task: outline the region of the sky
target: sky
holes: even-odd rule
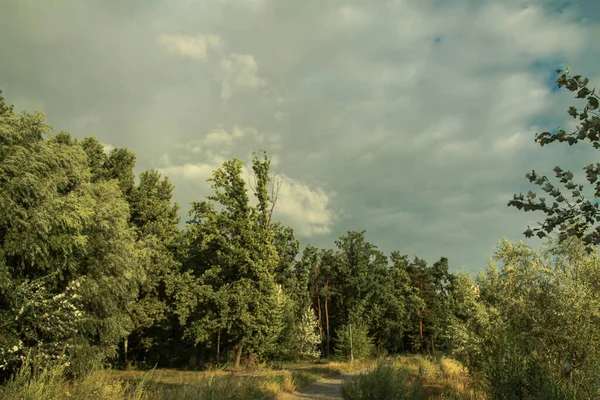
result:
[[[565,66],[600,83],[600,3],[596,0],[565,1],[541,0],[375,0],[369,1],[259,0],[0,0],[0,91],[19,110],[43,110],[56,132],[64,130],[79,138],[94,136],[109,147],[126,147],[137,153],[136,173],[155,167],[172,180],[184,223],[190,201],[200,201],[211,192],[206,180],[224,160],[235,157],[249,162],[253,150],[264,149],[273,157],[273,168],[283,179],[274,216],[294,229],[300,242],[330,249],[339,235],[349,230],[366,230],[366,238],[388,254],[394,250],[432,262],[448,256],[451,270],[463,268],[474,273],[485,268],[502,236],[536,246],[540,243],[521,235],[528,224],[534,226],[543,216],[506,207],[513,194],[533,188],[523,176],[532,169],[549,175],[556,164],[574,170],[580,182],[584,182],[583,166],[597,159],[591,146],[554,145],[542,148],[534,143],[535,132],[576,127],[565,111],[576,102],[568,91],[555,89],[555,69]]]

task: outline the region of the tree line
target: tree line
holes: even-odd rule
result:
[[[1,354],[3,371],[13,371],[30,349],[50,358],[67,357],[75,370],[88,368],[89,361],[116,360],[162,366],[232,361],[235,366],[267,359],[292,360],[314,357],[346,356],[349,327],[354,330],[356,352],[432,351],[446,346],[445,327],[452,312],[451,299],[453,276],[449,271],[446,257],[430,266],[423,260],[395,252],[388,257],[365,238],[365,232],[346,232],[335,242],[335,249],[320,249],[308,244],[302,252],[292,229],[273,219],[278,181],[273,179],[269,158],[265,152],[256,152],[252,160],[253,186],[242,178],[243,162],[237,159],[226,160],[209,180],[214,193],[201,201],[193,202],[185,228],[179,229],[178,205],[172,200],[174,186],[154,168],[141,173],[135,183],[135,154],[121,147],[108,152],[94,136],[80,140],[64,132],[52,135],[42,112],[18,114],[2,100],[0,111],[0,276]],[[361,348],[361,335],[368,339]]]
[[[94,136],[78,139],[63,131],[53,135],[42,112],[18,113],[0,97],[0,377],[7,380],[32,354],[43,360],[63,360],[71,376],[82,376],[101,364],[200,368],[208,363],[232,363],[234,367],[266,361],[397,354],[404,352],[451,352],[465,364],[474,378],[491,393],[542,393],[539,398],[565,398],[594,392],[600,369],[600,262],[598,258],[598,205],[583,196],[583,185],[574,184],[572,172],[555,169],[558,180],[574,195],[572,202],[547,178],[534,171],[526,176],[557,200],[550,207],[532,192],[518,195],[508,204],[528,211],[542,210],[548,217],[536,234],[548,240],[541,250],[501,240],[492,263],[474,279],[464,271],[451,272],[445,256],[429,266],[425,260],[395,251],[387,256],[360,231],[347,231],[328,249],[307,245],[302,252],[292,229],[273,219],[279,182],[272,174],[270,159],[265,151],[255,152],[251,161],[252,184],[243,180],[243,162],[235,158],[224,162],[209,179],[213,194],[192,203],[184,229],[180,228],[179,206],[173,201],[173,184],[153,168],[139,174],[137,184],[134,171],[136,157],[129,149],[119,148],[108,151]],[[572,144],[587,139],[597,148],[600,119],[597,115],[598,97],[581,76],[571,77],[563,70],[557,82],[587,102],[582,112],[571,106],[568,113],[582,122],[574,134],[544,132],[536,138],[543,145],[556,141]],[[594,198],[598,198],[597,165],[586,166],[587,181],[595,185]]]

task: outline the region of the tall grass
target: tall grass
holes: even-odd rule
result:
[[[411,380],[408,371],[405,369],[394,368],[390,363],[380,362],[373,370],[367,373],[362,373],[355,378],[343,383],[341,389],[342,395],[345,400],[395,400],[415,398],[419,390],[418,384]]]
[[[238,399],[275,399],[281,393],[291,393],[324,377],[329,377],[365,366],[365,363],[335,363],[292,365],[284,369],[261,368],[244,372],[230,372],[220,369],[203,372],[168,370],[134,371],[118,371],[99,368],[84,376],[74,379],[69,379],[68,368],[64,364],[43,362],[35,357],[29,357],[15,376],[0,388],[0,399],[5,400],[61,400],[65,399],[110,400],[157,400],[161,399],[184,400],[192,399],[205,400]]]
[[[358,376],[342,384],[342,397],[347,400],[369,400],[373,399],[384,400],[409,399],[444,399],[469,400],[482,399],[483,397],[474,392],[469,374],[460,363],[450,358],[444,357],[403,356],[380,362],[374,369]]]
[[[66,379],[66,365],[54,362],[43,363],[35,356],[26,358],[23,364],[14,377],[2,386],[0,386],[0,397],[4,400],[74,399],[97,399],[101,400],[124,399],[139,400],[146,399],[145,386],[146,381],[143,380],[134,385],[124,382],[116,382],[107,374],[97,370],[74,382]]]

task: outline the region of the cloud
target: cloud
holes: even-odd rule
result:
[[[258,65],[253,55],[249,54],[238,54],[234,53],[227,57],[222,59],[221,63],[224,77],[221,86],[221,98],[224,102],[228,101],[236,90],[245,89],[257,89],[266,84],[265,81],[258,76]]]
[[[284,176],[282,176],[283,180],[278,193],[276,208],[274,215],[294,228],[297,236],[301,238],[308,238],[330,233],[336,218],[335,214],[331,208],[335,192],[327,192],[323,189],[319,187],[311,188],[307,183]]]
[[[211,177],[215,166],[210,164],[185,164],[181,165],[168,165],[158,169],[161,173],[172,178],[176,179],[190,180],[200,182],[204,182]]]
[[[570,4],[556,0],[441,0],[369,2],[354,0],[319,2],[267,0],[109,2],[94,0],[46,5],[34,0],[9,1],[0,16],[0,76],[5,96],[19,107],[42,105],[52,125],[81,137],[91,134],[117,147],[127,146],[137,153],[137,172],[155,166],[173,178],[176,198],[183,206],[208,194],[206,178],[224,160],[235,156],[248,162],[252,150],[264,148],[273,156],[273,166],[284,178],[277,217],[294,227],[304,243],[330,248],[341,232],[367,229],[367,237],[388,253],[394,249],[432,261],[447,255],[452,269],[465,265],[471,272],[484,268],[499,238],[522,239],[526,224],[542,217],[505,206],[512,194],[532,189],[523,175],[532,169],[548,173],[557,164],[576,171],[598,157],[591,148],[554,145],[541,148],[534,141],[534,133],[574,123],[566,113],[568,106],[577,103],[570,93],[552,91],[553,68],[569,64],[574,71],[598,80],[597,62],[600,7],[596,0],[580,0]]]
[[[192,184],[196,189],[194,198],[186,199],[188,203],[193,200],[198,200],[212,192],[206,180],[212,176],[213,171],[220,167],[227,158],[236,157],[246,162],[241,173],[247,184],[247,189],[251,191],[255,182],[251,164],[252,150],[257,148],[266,141],[277,142],[276,135],[260,134],[256,128],[233,126],[229,131],[221,127],[179,149],[179,158],[184,151],[193,153],[205,162],[191,163],[172,163],[170,157],[165,154],[162,158],[162,166],[157,169],[177,184]],[[294,228],[297,237],[305,238],[329,234],[337,216],[331,207],[335,192],[291,177],[283,173],[278,173],[275,168],[279,163],[280,158],[276,153],[271,155],[272,169],[275,173],[272,185],[277,189],[276,206],[273,217]],[[257,201],[251,197],[251,201],[254,205]]]
[[[218,35],[213,34],[181,35],[175,35],[161,34],[157,41],[158,45],[175,54],[204,62],[209,60],[209,52],[215,53],[213,59],[215,74],[221,81],[220,98],[226,104],[237,90],[255,90],[265,86],[266,81],[258,76],[258,63],[252,54],[231,53],[227,55],[223,53],[225,45],[223,39]]]
[[[173,35],[161,34],[158,39],[158,44],[166,49],[170,52],[186,57],[199,60],[206,60],[208,56],[209,51],[219,51],[222,46],[222,39],[217,35],[210,35],[198,34],[194,36],[182,35]]]
[[[282,175],[278,175],[273,182],[276,186],[279,181],[279,188],[277,192],[276,203],[274,218],[294,228],[296,236],[300,238],[308,238],[330,233],[335,219],[335,215],[331,208],[331,203],[335,193],[326,191],[319,187],[310,187],[307,183]],[[158,169],[163,175],[167,176],[174,182],[188,181],[193,182],[196,188],[205,196],[211,193],[206,180],[211,177],[214,170],[221,166],[217,164],[204,163],[192,164],[187,163],[179,165],[168,165]],[[247,184],[247,188],[250,192],[254,179],[247,160],[243,170],[243,177]],[[252,203],[256,204],[256,200],[252,197]]]

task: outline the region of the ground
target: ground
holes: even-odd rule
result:
[[[344,374],[331,378],[326,378],[314,383],[295,393],[291,394],[281,394],[278,399],[283,400],[318,399],[342,399],[340,388],[341,383],[346,380],[359,373],[359,371],[351,373]]]

